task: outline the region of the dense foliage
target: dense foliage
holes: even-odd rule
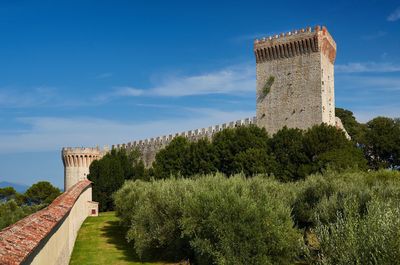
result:
[[[395,119],[384,117],[377,117],[364,124],[357,122],[351,111],[338,108],[336,110],[336,114],[342,121],[345,128],[352,138],[353,142],[360,146],[363,151],[368,162],[368,164],[371,169],[387,168],[395,168],[400,169],[400,119]]]
[[[108,211],[113,209],[114,205],[111,195],[121,187],[125,180],[132,179],[142,179],[146,178],[144,164],[140,158],[140,154],[136,149],[129,152],[123,149],[119,150],[113,150],[101,159],[93,162],[90,166],[90,172],[87,178],[93,182],[93,199],[99,203],[100,211]]]
[[[116,210],[124,224],[129,226],[127,237],[129,241],[134,241],[135,250],[140,257],[153,256],[162,253],[163,257],[178,259],[189,258],[199,264],[288,264],[296,259],[302,252],[302,237],[300,231],[296,230],[290,215],[290,196],[281,197],[283,185],[270,179],[256,178],[248,180],[240,176],[226,178],[220,174],[194,179],[177,179],[173,178],[151,182],[135,181],[127,182],[115,195]]]
[[[0,188],[0,229],[4,228],[33,213],[43,208],[49,204],[57,197],[61,194],[60,190],[49,183],[50,182],[42,181],[32,185],[24,194],[16,192],[14,188],[10,187]]]
[[[270,138],[264,129],[255,126],[241,127],[226,129],[215,134],[211,142],[206,139],[190,142],[182,137],[177,137],[166,147],[157,154],[153,167],[152,176],[156,179],[162,179],[178,175],[189,177],[196,174],[205,174],[220,171],[228,176],[242,172],[248,177],[261,173],[275,176],[281,180],[287,181],[301,179],[310,174],[322,171],[330,167],[339,170],[354,167],[365,169],[366,163],[361,150],[352,142],[346,139],[344,133],[331,126],[320,125],[313,127],[306,131],[284,128]]]
[[[384,171],[370,172],[349,170],[339,173],[329,170],[323,174],[312,175],[300,181],[283,183],[266,176],[257,176],[253,178],[245,178],[239,175],[227,178],[220,174],[184,179],[169,179],[146,182],[138,180],[127,182],[115,195],[116,210],[124,225],[128,227],[127,239],[134,242],[134,251],[141,257],[160,255],[179,260],[189,258],[192,264],[292,264],[298,261],[304,264],[374,264],[389,265],[400,257],[400,173],[395,171]]]

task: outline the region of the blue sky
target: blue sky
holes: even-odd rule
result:
[[[308,26],[326,25],[338,45],[335,80],[336,106],[351,109],[361,122],[379,115],[400,117],[400,2],[396,1],[248,1],[34,1],[2,0],[0,7],[0,180],[29,184],[45,179],[62,188],[63,183],[63,169],[60,151],[63,146],[103,146],[236,120],[255,115],[255,62],[252,50],[253,39]]]

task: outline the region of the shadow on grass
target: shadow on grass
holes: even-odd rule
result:
[[[167,260],[160,262],[161,258],[157,257],[157,256],[154,252],[153,255],[147,256],[147,255],[141,259],[137,255],[134,249],[133,243],[128,243],[125,237],[127,232],[127,228],[120,226],[119,221],[115,220],[116,221],[107,221],[101,231],[103,236],[105,237],[108,243],[114,245],[116,249],[122,251],[123,256],[122,260],[129,262],[148,262],[150,263],[155,262],[158,264],[181,264],[181,263],[175,263],[176,261]],[[183,265],[187,263],[182,263]]]
[[[140,262],[139,258],[136,254],[133,247],[133,244],[128,243],[125,237],[127,230],[127,229],[121,226],[120,226],[118,221],[107,221],[105,225],[102,229],[102,237],[103,235],[106,239],[107,237],[107,243],[114,245],[116,249],[122,251],[123,255],[123,260],[127,261],[136,262]]]

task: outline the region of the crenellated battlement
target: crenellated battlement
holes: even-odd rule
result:
[[[99,159],[104,155],[104,151],[103,151],[98,147],[93,148],[91,147],[66,147],[62,149],[62,159],[65,167],[87,167],[95,160]]]
[[[120,144],[112,145],[112,149],[122,149],[131,150],[136,147],[142,153],[142,157],[144,162],[147,167],[151,166],[151,165],[155,158],[156,152],[168,145],[173,139],[179,136],[185,137],[191,141],[195,141],[199,139],[206,138],[211,139],[214,134],[227,128],[234,128],[240,126],[247,126],[252,124],[256,124],[256,117],[253,117],[212,126],[205,128],[198,129],[177,133],[151,138],[140,140],[135,141],[124,144]]]
[[[92,162],[96,160],[101,159],[107,151],[106,149],[102,150],[98,147],[63,147],[61,154],[65,172],[64,181],[64,190],[67,190],[75,184],[80,181],[86,179],[89,172],[89,168]]]
[[[186,131],[184,132],[166,135],[163,136],[130,142],[126,144],[120,144],[112,145],[112,149],[126,148],[133,147],[141,147],[151,145],[158,145],[167,144],[177,137],[182,136],[191,140],[195,140],[206,137],[210,138],[214,134],[227,128],[234,128],[238,126],[246,126],[252,124],[256,124],[256,117],[251,117],[233,122],[225,123],[219,125],[211,126],[204,128]]]
[[[254,51],[257,63],[261,63],[267,61],[275,60],[303,55],[304,54],[322,51],[325,55],[329,57],[331,62],[334,62],[336,55],[336,44],[335,42],[327,30],[325,26],[316,26],[313,28],[309,27],[301,29],[262,38],[263,39],[255,39],[254,44]]]

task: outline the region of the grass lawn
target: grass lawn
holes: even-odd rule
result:
[[[119,226],[118,219],[113,212],[107,212],[105,213],[101,213],[99,217],[88,217],[83,224],[79,231],[72,255],[70,264],[83,265],[89,264],[98,265],[106,264],[121,265],[129,264],[132,265],[140,264],[145,265],[162,265],[167,264],[172,265],[171,263],[155,262],[151,262],[141,263],[134,253],[132,246],[125,241],[125,230]]]

